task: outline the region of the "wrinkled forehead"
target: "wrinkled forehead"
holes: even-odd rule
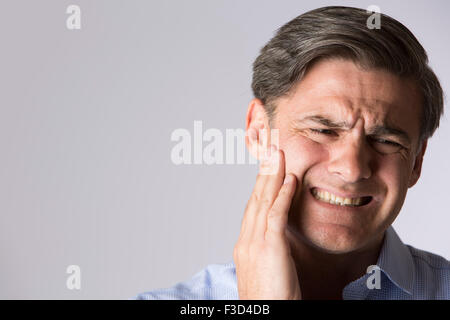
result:
[[[338,60],[326,60],[317,63],[306,73],[304,77],[284,100],[289,115],[294,117],[317,114],[335,121],[353,123],[360,117],[364,117],[365,127],[380,125],[394,125],[408,131],[413,135],[420,132],[421,96],[414,80],[401,78],[384,70],[363,70],[350,61]]]

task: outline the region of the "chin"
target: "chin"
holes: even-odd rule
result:
[[[327,224],[321,223],[322,224],[311,225],[307,228],[300,230],[302,238],[310,245],[321,251],[334,254],[342,254],[352,252],[361,248],[364,244],[364,239],[362,234],[353,228],[347,226],[328,223]]]

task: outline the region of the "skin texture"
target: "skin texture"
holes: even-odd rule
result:
[[[269,141],[278,147],[272,148],[271,159],[262,162],[255,186],[245,211],[239,238],[234,249],[239,295],[241,299],[341,299],[344,286],[365,274],[367,267],[376,264],[385,231],[393,222],[401,209],[408,190],[419,180],[426,143],[419,143],[421,104],[421,96],[415,83],[408,79],[402,79],[383,70],[364,70],[351,61],[340,59],[324,59],[313,64],[300,82],[285,96],[276,100],[277,110],[271,129],[263,104],[256,98],[250,102],[247,114],[247,146],[252,154],[260,160],[266,159],[269,142],[260,130],[278,130],[279,141]],[[367,205],[355,208],[323,203],[313,197],[311,189],[316,188],[352,198],[364,196],[372,197]],[[379,130],[386,127],[402,131],[404,135]],[[284,177],[292,175],[294,180],[283,185]],[[324,123],[326,118],[334,124]]]

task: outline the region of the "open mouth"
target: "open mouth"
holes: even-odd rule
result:
[[[315,188],[310,189],[312,195],[319,201],[331,204],[343,206],[354,207],[360,207],[366,205],[371,202],[372,198],[371,196],[367,196],[351,198],[342,197],[338,196],[326,191]]]

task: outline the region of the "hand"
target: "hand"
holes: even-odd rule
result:
[[[290,174],[285,175],[285,166],[284,153],[272,145],[270,153],[271,159],[262,162],[255,186],[247,205],[243,218],[240,235],[234,249],[233,255],[236,268],[239,299],[284,300],[301,299],[301,292],[295,264],[291,254],[289,242],[285,234],[288,218],[288,214],[296,186],[296,179],[294,175]],[[268,171],[272,174],[261,174]]]

